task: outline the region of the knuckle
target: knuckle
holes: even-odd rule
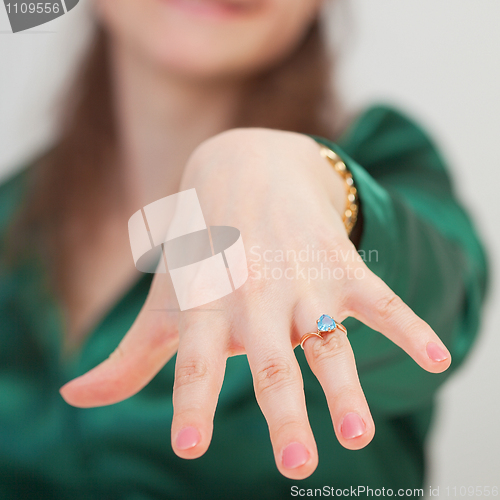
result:
[[[274,419],[273,425],[277,429],[282,433],[285,434],[296,429],[303,429],[307,424],[304,419],[297,415],[291,415],[285,414],[280,417]]]
[[[312,358],[315,363],[319,364],[326,360],[328,361],[346,352],[348,345],[348,341],[345,334],[343,332],[335,331],[325,335],[323,342],[319,338],[317,342],[312,343],[311,354]]]
[[[125,355],[125,353],[121,343],[117,346],[117,347],[108,357],[109,360],[114,361],[119,361],[123,359]]]
[[[204,380],[209,372],[208,365],[203,359],[192,359],[176,365],[175,376],[174,389],[194,384]]]
[[[292,378],[295,372],[290,361],[282,358],[273,358],[265,361],[263,367],[256,372],[254,376],[254,381],[256,392],[261,395],[265,394],[270,391],[276,390],[286,386],[292,382]]]
[[[362,401],[364,397],[361,387],[357,384],[349,383],[345,383],[347,384],[341,386],[337,389],[338,393],[338,399],[344,401],[350,405],[354,404],[356,402]]]
[[[378,301],[376,305],[376,309],[381,319],[385,321],[391,319],[391,315],[392,316],[403,309],[404,304],[401,298],[395,294],[390,294],[382,296]]]

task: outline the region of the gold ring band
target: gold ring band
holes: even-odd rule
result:
[[[347,335],[347,330],[345,326],[340,323],[337,323],[336,325],[338,329],[340,329],[342,331]]]
[[[305,341],[309,338],[313,336],[316,336],[320,338],[320,339],[324,339],[323,338],[320,333],[314,332],[310,332],[312,333],[307,333],[303,335],[300,341],[300,346],[301,344],[302,349],[304,349],[303,345]]]

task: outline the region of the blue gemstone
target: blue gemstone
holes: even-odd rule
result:
[[[336,328],[336,324],[332,317],[328,315],[324,314],[319,318],[317,322],[318,330],[322,332],[328,332],[333,330]]]

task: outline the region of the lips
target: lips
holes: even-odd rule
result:
[[[162,0],[167,4],[189,13],[197,15],[216,17],[227,16],[249,13],[255,11],[262,4],[262,0]]]

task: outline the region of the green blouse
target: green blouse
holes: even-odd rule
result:
[[[113,351],[134,320],[146,298],[153,275],[144,274],[110,310],[87,339],[81,350],[71,358],[61,358],[61,309],[50,292],[43,267],[35,259],[14,268],[1,265],[0,272],[0,499],[240,499],[282,499],[320,489],[354,488],[363,487],[393,489],[423,488],[425,477],[425,438],[432,420],[436,390],[463,361],[477,333],[487,281],[487,259],[473,225],[455,195],[444,161],[433,142],[418,124],[393,107],[379,103],[361,112],[335,144],[316,137],[344,158],[358,188],[365,218],[359,252],[378,251],[378,258],[366,259],[367,265],[432,326],[453,355],[452,367],[443,374],[427,373],[393,342],[350,317],[345,322],[356,358],[360,379],[375,421],[376,433],[372,443],[358,452],[342,448],[335,437],[325,397],[300,348],[295,351],[302,370],[309,416],[318,447],[320,465],[310,478],[300,481],[286,479],[276,469],[266,422],[256,402],[250,370],[245,356],[230,357],[215,418],[213,440],[205,456],[195,460],[180,459],[171,450],[170,433],[175,356],[140,393],[121,403],[102,408],[80,409],[67,405],[57,391],[64,383],[94,367]],[[7,227],[23,198],[26,169],[0,186],[0,253],[5,253]]]

